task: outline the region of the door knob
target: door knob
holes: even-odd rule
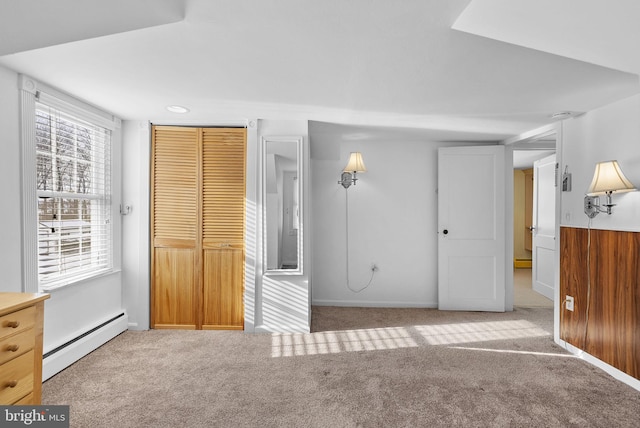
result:
[[[446,229],[444,229],[443,232],[444,235],[447,235],[448,234],[448,230]]]

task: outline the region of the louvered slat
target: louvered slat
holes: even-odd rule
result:
[[[154,212],[153,227],[154,239],[177,239],[195,241],[197,224],[197,183],[198,163],[197,128],[190,128],[154,127],[154,167],[153,208]]]
[[[232,129],[210,128],[203,130],[203,239],[205,246],[240,245],[244,242],[245,183],[245,153],[246,129]]]

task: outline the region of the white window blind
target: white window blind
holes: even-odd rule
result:
[[[95,121],[88,120],[72,110],[66,111],[53,103],[44,103],[41,98],[36,104],[35,118],[36,136],[36,163],[38,210],[38,276],[41,289],[53,288],[103,273],[113,268],[113,255],[111,213],[111,131]]]

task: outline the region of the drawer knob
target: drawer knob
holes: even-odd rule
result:
[[[13,344],[11,345],[7,345],[6,347],[6,351],[15,352],[19,349],[19,345],[17,344]]]
[[[17,386],[18,382],[17,380],[10,380],[12,381],[7,381],[5,384],[6,387],[13,388]]]
[[[7,327],[16,329],[20,324],[20,321],[8,321],[6,324]]]

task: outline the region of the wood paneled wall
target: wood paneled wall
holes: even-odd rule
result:
[[[630,232],[561,227],[560,297],[562,302],[567,294],[574,297],[575,307],[573,313],[561,307],[560,338],[605,362],[640,380],[640,233]]]

